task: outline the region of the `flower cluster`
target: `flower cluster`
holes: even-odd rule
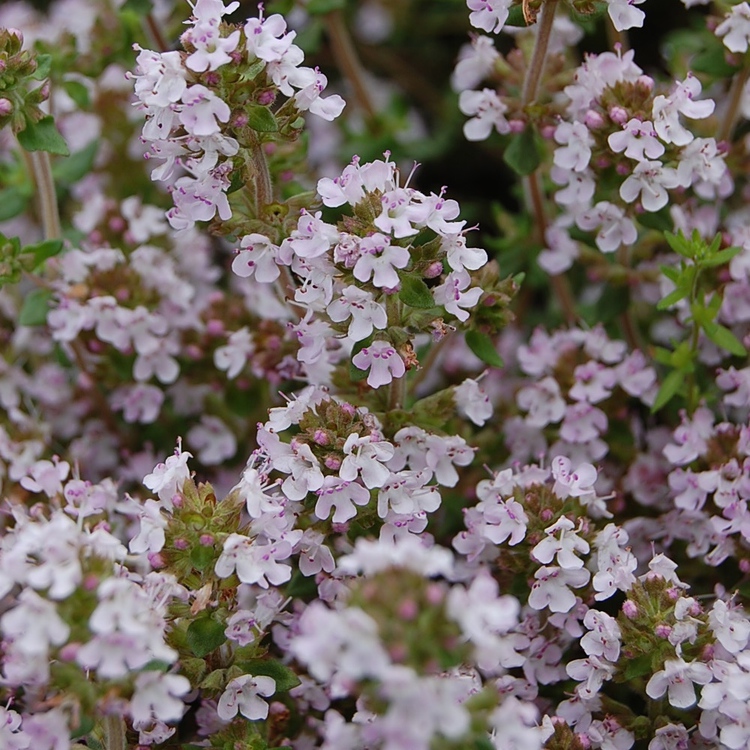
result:
[[[670,1],[694,23],[647,49],[631,29],[650,28],[652,3],[641,0],[469,0],[444,10],[464,23],[432,25],[417,2],[285,3],[240,22],[238,1],[198,0],[187,9],[165,3],[54,0],[48,16],[15,2],[0,7],[0,480],[5,514],[0,539],[0,747],[41,750],[206,747],[439,750],[738,750],[750,746],[750,424],[750,233],[748,157],[750,6],[745,2]],[[415,71],[422,40],[435,58],[434,76]],[[316,64],[337,69],[338,94],[324,95],[328,80]]]

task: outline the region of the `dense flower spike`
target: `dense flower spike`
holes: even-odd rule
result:
[[[243,21],[240,2],[200,0],[186,4],[53,0],[46,16],[19,2],[0,6],[0,483],[5,514],[0,540],[0,747],[38,749],[207,746],[396,750],[493,747],[499,750],[735,750],[750,745],[750,617],[747,611],[750,537],[750,244],[747,165],[749,7],[747,2],[612,0],[465,0],[447,25],[412,0],[298,4],[286,17],[263,7]],[[681,27],[657,39],[654,15],[671,6]],[[429,76],[416,68],[423,47],[431,54]]]

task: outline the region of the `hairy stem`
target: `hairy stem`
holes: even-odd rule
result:
[[[538,95],[547,53],[558,0],[547,0],[542,7],[538,23],[538,30],[535,45],[526,75],[522,95],[522,106],[526,107],[535,101]],[[538,170],[524,178],[524,186],[528,204],[534,216],[537,238],[540,244],[544,244],[547,224],[540,175]],[[567,324],[574,324],[577,320],[573,296],[567,279],[563,275],[551,276],[550,282]]]
[[[540,175],[538,170],[524,178],[525,193],[535,220],[535,228],[539,244],[544,246],[547,221]],[[560,274],[550,276],[550,283],[561,310],[563,317],[567,324],[572,325],[576,324],[578,317],[575,308],[575,301],[567,277]]]
[[[620,314],[620,323],[626,340],[632,350],[641,349],[637,327],[633,318],[632,306],[628,305],[627,309]],[[623,244],[618,250],[617,257],[620,264],[625,268],[630,269],[631,264],[630,251],[629,247]]]
[[[743,92],[750,75],[750,66],[745,65],[734,77],[729,92],[729,101],[721,123],[716,135],[716,142],[727,141],[731,139],[738,117],[739,110],[742,99]]]
[[[126,738],[124,721],[120,716],[105,716],[103,723],[104,733],[104,746],[106,750],[128,750]]]
[[[258,218],[266,206],[273,202],[273,187],[267,159],[261,141],[255,136],[253,136],[251,151],[251,159],[256,217],[253,218]]]
[[[57,200],[49,155],[47,152],[41,151],[28,152],[21,148],[23,155],[32,174],[36,187],[40,213],[45,239],[59,239],[62,234]]]
[[[353,92],[358,105],[363,111],[370,127],[376,120],[377,113],[376,108],[371,98],[369,89],[365,79],[364,70],[355,49],[342,14],[340,10],[335,10],[326,15],[326,25],[334,58],[339,69],[352,87]]]
[[[145,18],[146,25],[155,45],[159,52],[165,52],[170,49],[169,45],[166,41],[152,13],[148,13]]]
[[[522,106],[527,106],[536,100],[543,72],[558,0],[547,0],[543,5],[539,16],[537,37],[529,66],[526,73],[522,95]]]

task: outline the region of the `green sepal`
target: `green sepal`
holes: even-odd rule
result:
[[[202,572],[208,568],[213,564],[215,557],[214,549],[211,547],[200,545],[195,545],[190,552],[190,561],[195,569]]]

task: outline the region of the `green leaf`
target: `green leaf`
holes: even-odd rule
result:
[[[673,251],[688,259],[693,259],[695,256],[695,250],[691,242],[685,238],[681,231],[677,234],[673,234],[669,232],[664,232],[664,236],[667,242]]]
[[[521,27],[525,27],[527,26],[521,5],[512,6],[509,11],[508,17],[504,25],[506,26]]]
[[[404,276],[401,281],[401,288],[399,292],[399,298],[407,305],[414,308],[424,309],[428,309],[436,306],[433,296],[426,284],[422,279],[414,276]]]
[[[214,551],[212,547],[200,545],[197,545],[191,549],[190,556],[190,560],[196,570],[200,571],[204,571],[213,564],[215,557]]]
[[[49,54],[38,54],[36,57],[37,67],[32,76],[31,77],[36,80],[42,80],[48,78],[50,74],[52,63],[52,56]]]
[[[681,274],[679,269],[671,266],[660,266],[660,272],[664,275],[674,283],[677,284]]]
[[[17,187],[10,187],[0,190],[0,222],[8,220],[22,213],[27,207],[31,196],[26,195],[23,190]]]
[[[487,738],[480,737],[474,740],[474,750],[495,750],[496,746]]]
[[[739,247],[729,247],[716,253],[702,262],[704,266],[712,267],[722,265],[728,262],[743,250]]]
[[[712,45],[692,57],[690,64],[692,72],[703,73],[720,78],[728,78],[733,76],[738,69],[726,62],[724,44],[710,44]]]
[[[35,123],[27,120],[26,128],[17,134],[18,141],[26,151],[44,151],[54,154],[66,156],[70,153],[67,145],[64,139],[57,129],[52,116],[46,116]]]
[[[239,79],[240,82],[247,82],[253,80],[259,73],[265,69],[266,64],[265,60],[258,59],[254,62],[240,74]]]
[[[688,296],[688,290],[677,288],[660,300],[657,304],[657,310],[665,310],[678,302]]]
[[[272,112],[267,107],[257,104],[249,104],[246,109],[249,127],[258,132],[274,132],[278,131],[278,124]]]
[[[485,363],[495,367],[503,367],[504,363],[497,351],[494,342],[490,336],[479,331],[473,330],[466,332],[465,337],[466,343],[474,354]]]
[[[37,326],[45,324],[51,298],[52,298],[52,291],[45,289],[35,289],[26,295],[21,308],[19,316],[19,324],[25,326]]]
[[[523,132],[512,136],[503,156],[505,163],[519,175],[525,176],[534,172],[542,161],[542,154],[533,127],[528,125]]]
[[[736,356],[745,356],[748,352],[743,345],[730,330],[719,324],[709,321],[702,323],[702,327],[709,339],[722,349],[727,351]]]
[[[84,109],[89,109],[91,102],[90,96],[88,88],[84,84],[77,80],[67,80],[63,82],[63,87],[66,92],[79,108]]]
[[[656,396],[651,412],[655,413],[665,406],[680,390],[685,380],[685,374],[680,370],[674,370],[665,378]]]
[[[635,658],[626,660],[625,670],[624,668],[623,676],[626,681],[629,681],[652,672],[651,654],[643,654]]]
[[[62,251],[63,247],[63,241],[59,239],[54,239],[41,242],[34,245],[25,246],[22,252],[34,255],[34,267],[37,267],[50,257],[54,257]]]
[[[203,617],[193,621],[189,626],[186,635],[187,644],[195,656],[201,658],[207,655],[213,651],[226,641],[225,626],[221,623],[211,617]]]
[[[252,659],[250,660],[241,662],[240,666],[248,673],[254,676],[270,676],[276,683],[276,693],[285,692],[299,685],[300,681],[297,675],[288,667],[276,660],[260,659]]]
[[[153,8],[152,0],[126,0],[124,4],[121,7],[121,11],[127,11],[135,14],[140,17],[145,16],[152,12]]]
[[[55,163],[52,170],[55,181],[65,186],[70,186],[77,182],[89,173],[93,166],[99,147],[99,140],[94,140],[82,149],[74,153],[65,159],[59,160]]]
[[[346,4],[346,0],[311,0],[306,4],[305,8],[310,14],[315,15],[324,14],[336,10],[343,9]]]

